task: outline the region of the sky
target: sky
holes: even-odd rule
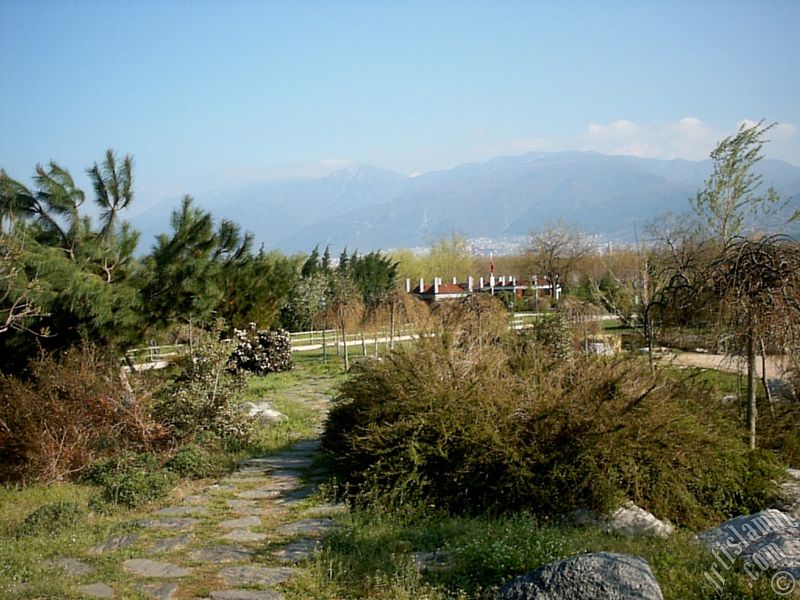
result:
[[[411,175],[528,151],[585,150],[659,158],[700,160],[743,122],[775,122],[764,155],[800,165],[800,35],[800,4],[797,0],[639,1],[373,1],[163,1],[0,0],[0,168],[28,184],[36,164],[56,160],[88,188],[83,172],[111,148],[134,157],[137,202],[143,209],[162,199],[235,187],[263,180],[299,176],[314,177],[359,164],[369,164]]]

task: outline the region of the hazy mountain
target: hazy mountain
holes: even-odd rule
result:
[[[639,229],[665,212],[683,212],[689,209],[689,197],[702,187],[712,168],[711,161],[658,160],[584,152],[532,153],[520,156],[496,158],[484,163],[464,164],[451,169],[424,174],[413,178],[367,165],[339,171],[322,178],[273,181],[199,197],[196,202],[219,218],[231,218],[253,233],[268,248],[277,248],[287,252],[308,251],[317,244],[338,253],[343,247],[362,250],[424,245],[446,233],[458,232],[469,237],[499,238],[526,234],[534,228],[559,219],[613,240],[632,241],[636,225]],[[758,164],[765,186],[774,185],[782,196],[791,198],[795,208],[800,198],[800,168],[781,161],[765,160]],[[143,231],[143,244],[151,245],[153,235],[168,229],[170,211],[178,204],[178,200],[164,202],[133,219],[133,224]]]

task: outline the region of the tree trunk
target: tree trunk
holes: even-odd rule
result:
[[[746,349],[747,355],[747,411],[746,415],[750,449],[756,449],[756,423],[757,417],[756,394],[756,387],[755,383],[756,375],[756,355],[754,333],[751,328],[747,335]]]
[[[346,332],[343,320],[340,325],[341,327],[342,340],[343,344],[344,366],[344,371],[349,371],[349,356],[347,343],[346,336]]]
[[[362,328],[362,330],[360,334],[362,350],[362,353],[365,358],[367,357],[367,348],[364,333]]]
[[[768,384],[765,346],[762,338],[760,340],[761,372],[761,380],[765,394],[772,416],[774,417],[775,412],[772,395]]]
[[[389,344],[389,349],[392,350],[394,349],[395,323],[395,305],[393,301],[390,305],[390,321]]]

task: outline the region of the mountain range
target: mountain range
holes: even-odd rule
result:
[[[266,182],[195,197],[197,204],[218,218],[227,218],[241,224],[266,248],[287,252],[310,251],[316,244],[337,253],[346,248],[359,251],[426,246],[439,237],[455,232],[470,238],[488,238],[496,241],[523,236],[558,219],[610,241],[632,242],[636,231],[666,212],[683,213],[690,209],[689,202],[714,169],[711,161],[661,160],[583,152],[534,153],[511,157],[498,157],[482,163],[466,164],[413,177],[370,166],[347,168],[317,179],[291,179]],[[765,159],[758,163],[756,171],[763,176],[763,188],[772,185],[794,210],[800,200],[800,168],[782,161]],[[142,246],[151,246],[154,236],[168,230],[170,212],[178,206],[179,200],[163,201],[130,220],[142,233]]]

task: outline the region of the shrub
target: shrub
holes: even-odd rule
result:
[[[249,331],[234,329],[234,338],[235,346],[231,358],[236,368],[260,375],[284,371],[292,369],[291,339],[289,333],[284,330],[257,331],[253,328]]]
[[[206,432],[213,434],[225,441],[246,442],[252,433],[252,419],[238,409],[246,383],[245,373],[230,370],[231,346],[210,334],[205,334],[178,356],[176,363],[178,371],[174,378],[157,397],[153,407],[153,413],[156,419],[167,427],[173,437],[182,443]]]
[[[161,467],[155,455],[149,453],[141,454],[123,452],[113,458],[95,463],[87,471],[85,480],[101,487],[100,499],[92,502],[92,507],[102,509],[104,503],[114,504],[129,507],[135,507],[146,502],[165,496],[171,488],[173,477]]]
[[[184,477],[197,478],[211,477],[224,471],[225,466],[219,454],[211,451],[200,445],[196,444],[189,444],[180,448],[165,464],[166,468],[170,471]]]
[[[662,376],[654,379],[645,361],[578,356],[566,362],[527,343],[499,346],[448,345],[442,338],[422,340],[416,348],[404,348],[383,360],[364,364],[341,388],[338,399],[330,414],[323,437],[323,446],[333,454],[337,472],[356,492],[355,498],[367,501],[376,496],[397,502],[422,501],[456,512],[529,510],[547,516],[563,514],[581,506],[605,512],[627,498],[659,516],[688,526],[699,525],[708,520],[759,509],[767,504],[779,471],[768,454],[750,454],[735,426],[724,415],[701,403],[702,391],[691,381]]]
[[[74,525],[82,520],[85,516],[85,512],[78,504],[68,501],[63,501],[42,506],[26,517],[17,530],[17,537],[44,534],[57,534],[60,530]]]
[[[29,366],[30,376],[26,381],[0,374],[0,479],[53,481],[64,479],[83,470],[95,459],[118,448],[147,449],[160,440],[165,432],[149,417],[149,400],[135,379],[130,380],[135,388],[130,388],[118,362],[108,353],[92,346],[86,345],[72,348],[59,357],[51,354],[43,354]]]

